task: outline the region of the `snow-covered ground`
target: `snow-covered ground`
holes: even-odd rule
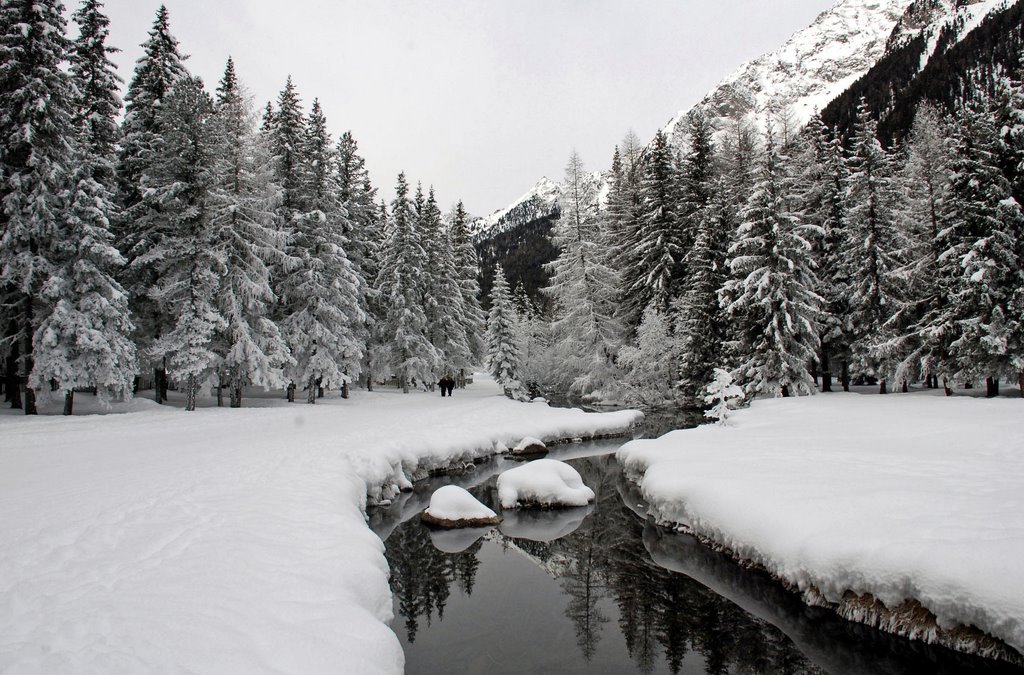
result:
[[[651,512],[663,522],[679,523],[800,588],[810,598],[819,590],[829,602],[839,602],[846,590],[872,594],[890,609],[911,598],[936,614],[941,628],[972,624],[1024,652],[1024,468],[1023,402],[1019,399],[948,398],[921,393],[872,396],[839,393],[798,399],[763,400],[733,416],[729,426],[710,426],[672,432],[658,439],[631,441],[617,453],[627,472],[638,480]]]
[[[393,613],[382,542],[365,526],[365,495],[388,496],[396,486],[428,470],[504,449],[528,434],[548,441],[616,432],[628,427],[638,413],[593,414],[509,401],[490,380],[478,376],[476,383],[446,399],[436,394],[356,391],[350,399],[326,398],[315,405],[251,398],[243,409],[203,408],[193,413],[136,399],[125,414],[37,417],[0,415],[0,673],[272,672],[397,673],[404,667],[400,644],[386,624]],[[77,395],[76,411],[92,408],[90,396]]]

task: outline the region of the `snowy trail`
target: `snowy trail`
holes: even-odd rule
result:
[[[941,629],[973,624],[1024,653],[1024,578],[1019,572],[1024,553],[1024,440],[1019,430],[1022,402],[1018,399],[943,398],[923,394],[874,396],[834,394],[798,399],[757,401],[750,409],[737,412],[729,427],[711,426],[672,432],[659,439],[631,441],[617,453],[628,474],[637,478],[653,513],[662,521],[679,523],[800,588],[811,601],[819,590],[828,602],[840,603],[846,591],[871,594],[891,609],[912,598],[936,614]],[[918,636],[969,651],[973,646],[926,628]],[[839,611],[851,618],[868,621],[869,617]]]
[[[150,404],[142,412],[86,417],[0,418],[0,673],[254,672],[329,672],[398,673],[404,665],[400,644],[386,625],[392,610],[382,543],[366,526],[362,510],[367,490],[398,479],[396,465],[406,474],[491,452],[497,446],[514,444],[523,434],[549,439],[620,431],[634,419],[630,412],[595,415],[509,401],[486,379],[448,399],[422,393],[356,392],[350,400],[324,399],[317,406],[260,401],[261,407],[236,410],[205,408],[191,414]]]

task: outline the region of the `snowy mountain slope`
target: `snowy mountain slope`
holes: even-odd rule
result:
[[[534,219],[551,213],[555,210],[554,206],[562,191],[560,185],[546,177],[542,177],[538,182],[519,198],[504,208],[497,210],[486,216],[477,219],[470,226],[471,233],[475,238],[490,237],[507,230],[525,219]]]
[[[747,63],[727,77],[693,108],[703,111],[720,130],[730,121],[751,115],[761,124],[766,113],[779,115],[786,108],[800,127],[813,115],[870,69],[885,52],[889,37],[911,4],[911,0],[843,0],[821,14],[811,25],[795,34],[779,49]],[[690,110],[683,110],[676,115],[663,130],[678,145],[685,130],[685,119]]]

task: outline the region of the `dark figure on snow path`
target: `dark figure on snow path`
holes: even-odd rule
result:
[[[450,398],[453,394],[453,390],[455,386],[455,381],[449,374],[447,377],[447,383],[448,395]]]
[[[441,396],[452,396],[455,383],[454,379],[449,375],[445,375],[439,382],[439,386],[441,390]]]

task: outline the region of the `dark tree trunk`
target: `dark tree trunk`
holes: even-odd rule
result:
[[[823,346],[821,356],[821,392],[832,392],[832,378],[828,356],[826,349]]]
[[[943,387],[945,396],[949,397],[953,395],[953,390],[949,386],[947,380],[943,379]]]
[[[904,394],[909,392],[909,388],[907,380],[903,380],[901,386],[901,390]]]
[[[409,383],[404,375],[397,378],[397,385],[402,389],[403,393],[409,393]]]
[[[879,394],[887,394],[887,387],[886,380],[884,379],[880,379],[879,382]]]
[[[242,386],[237,381],[233,381],[230,386],[230,408],[238,408],[242,407]]]
[[[34,415],[38,414],[36,403],[35,390],[31,387],[25,386],[24,393],[24,411],[26,415]]]
[[[307,404],[314,404],[316,403],[318,388],[316,378],[310,378],[307,388]]]
[[[223,390],[224,386],[223,379],[223,375],[221,371],[218,371],[217,390],[217,407],[223,407]]]
[[[366,388],[368,392],[373,392],[373,374],[372,370],[368,371],[366,379]]]
[[[154,367],[153,377],[154,375],[154,400],[159,404],[165,400],[163,397],[163,386],[162,381],[166,371],[159,367]]]
[[[786,398],[790,396],[789,388],[788,385],[783,385],[781,388],[781,397]]]
[[[849,368],[849,364],[844,360],[841,366],[841,381],[844,392],[849,392],[850,388]]]
[[[349,383],[347,381],[342,384],[341,391],[341,399],[348,399],[350,394]]]
[[[73,415],[73,411],[74,391],[70,390],[65,393],[64,407],[63,410],[63,415],[68,416]]]
[[[296,385],[294,382],[290,382],[286,389],[286,397],[288,402],[295,403],[295,397]]]
[[[986,380],[986,398],[993,398],[998,397],[999,393],[999,381],[997,378],[989,377]]]
[[[22,400],[20,388],[20,379],[18,373],[18,345],[16,344],[12,347],[11,354],[7,357],[6,376],[6,401],[9,402],[12,409],[22,409]]]
[[[1019,387],[1022,397],[1024,397],[1024,370],[1018,374],[1018,381]]]
[[[817,386],[819,382],[819,365],[818,361],[812,360],[810,366],[810,372],[815,386]]]
[[[195,375],[189,374],[186,379],[186,390],[185,411],[195,411],[196,403],[198,384],[197,379]]]
[[[28,331],[24,334],[28,337],[23,341],[22,350],[24,356],[21,361],[21,381],[24,387],[24,413],[29,416],[38,414],[34,389],[27,383],[33,368],[33,348],[32,343],[33,309],[31,299],[27,303],[25,321]]]

